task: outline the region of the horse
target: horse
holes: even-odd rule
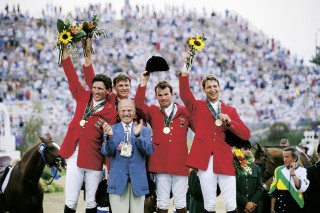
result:
[[[262,208],[264,212],[269,213],[270,211],[270,205],[271,203],[270,198],[268,194],[274,173],[274,171],[277,167],[282,165],[284,164],[282,154],[285,147],[281,146],[266,146],[262,149],[260,145],[256,144],[257,145],[253,147],[256,149],[254,156],[255,160],[254,163],[260,166],[262,179],[263,184],[265,189],[262,202],[264,207]],[[309,157],[297,147],[296,147],[299,153],[299,155],[297,163],[302,167],[307,167],[311,165],[312,164],[310,161]]]
[[[50,134],[47,134],[46,138],[39,136],[41,142],[36,145],[25,152],[20,161],[18,161],[15,165],[11,166],[8,177],[7,185],[4,191],[0,195],[0,213],[8,212],[13,213],[31,212],[36,213],[43,213],[43,189],[39,181],[44,169],[45,165],[59,169],[65,167],[65,160],[58,155],[58,152],[60,148],[51,138]],[[3,179],[0,175],[0,180]]]

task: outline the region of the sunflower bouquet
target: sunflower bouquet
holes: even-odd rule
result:
[[[233,161],[235,169],[237,175],[251,175],[252,173],[252,169],[249,165],[253,163],[253,159],[252,155],[243,155],[243,154],[241,150],[237,148],[233,148]]]
[[[101,29],[98,28],[99,21],[99,17],[97,14],[93,14],[91,17],[87,17],[87,20],[82,21],[82,22],[80,25],[80,27],[86,34],[82,42],[84,54],[85,58],[87,55],[86,49],[85,47],[87,43],[87,39],[92,38],[97,38],[101,36],[108,37],[106,33]],[[91,53],[94,54],[92,47],[91,48]]]
[[[60,19],[57,20],[57,28],[59,33],[58,35],[58,39],[57,43],[53,46],[53,49],[58,48],[59,50],[58,64],[60,65],[62,60],[63,46],[64,45],[66,45],[67,49],[67,50],[72,57],[77,57],[79,52],[79,51],[76,45],[80,41],[85,38],[86,34],[79,26],[77,22],[75,21],[71,22],[69,18],[72,15],[69,13],[65,20],[66,21],[64,21]]]
[[[207,40],[203,33],[201,36],[200,34],[197,34],[189,36],[187,40],[187,44],[189,48],[189,56],[185,59],[187,60],[185,63],[183,70],[186,72],[188,72],[189,69],[192,64],[196,51],[202,50],[203,49],[205,45],[205,41]]]

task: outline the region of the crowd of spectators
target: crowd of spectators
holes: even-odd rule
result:
[[[205,48],[196,54],[191,73],[191,86],[196,98],[204,98],[201,92],[201,76],[211,73],[219,77],[223,90],[223,100],[228,104],[236,106],[242,119],[253,131],[279,121],[289,124],[291,128],[296,128],[303,121],[311,122],[319,120],[320,96],[320,71],[319,67],[306,66],[303,60],[286,48],[277,40],[252,27],[249,21],[236,14],[227,11],[223,14],[205,10],[201,12],[186,10],[181,7],[169,6],[163,11],[155,10],[147,5],[125,6],[121,11],[121,19],[116,19],[116,14],[111,3],[102,3],[95,5],[90,5],[84,9],[77,8],[72,15],[74,19],[85,18],[94,12],[100,16],[100,27],[108,33],[109,38],[100,38],[93,41],[95,54],[93,57],[95,73],[107,73],[112,77],[118,72],[126,72],[132,79],[131,97],[134,97],[139,81],[140,73],[144,70],[147,60],[153,55],[158,55],[164,57],[170,65],[170,71],[154,73],[159,78],[151,78],[147,92],[153,93],[154,84],[160,79],[165,79],[170,81],[174,87],[172,91],[178,91],[178,84],[177,75],[183,64],[183,59],[187,46],[185,41],[188,35],[198,33],[204,34],[207,39]],[[43,132],[50,132],[54,135],[63,136],[73,113],[75,102],[72,98],[62,68],[58,66],[58,51],[52,48],[57,36],[56,22],[58,18],[64,19],[68,13],[62,12],[63,8],[50,4],[42,10],[42,19],[36,19],[26,14],[21,13],[19,6],[14,6],[7,5],[0,15],[0,101],[9,106],[12,117],[12,128],[19,130],[14,132],[21,132],[24,123],[34,112],[34,103],[38,103],[42,106],[44,118]],[[78,74],[82,76],[82,66],[83,61],[81,45],[79,45],[81,53],[79,58],[74,60]],[[181,103],[178,93],[174,93],[175,101]],[[149,103],[154,103],[156,98],[145,100]]]

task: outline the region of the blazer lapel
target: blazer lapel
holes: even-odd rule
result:
[[[115,126],[114,130],[115,130],[114,134],[120,139],[118,140],[124,142],[125,136],[124,130],[121,121],[119,124],[118,122]]]

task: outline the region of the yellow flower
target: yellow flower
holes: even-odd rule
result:
[[[63,43],[63,44],[67,44],[67,43],[71,42],[73,37],[71,36],[70,32],[68,32],[65,30],[63,30],[59,35],[59,41]]]
[[[205,45],[204,41],[200,37],[196,36],[198,37],[194,37],[190,38],[189,42],[189,46],[195,49],[195,50],[199,50],[198,51],[203,49]]]
[[[244,158],[244,156],[241,150],[236,148],[234,148],[234,152],[237,157],[241,157]]]

